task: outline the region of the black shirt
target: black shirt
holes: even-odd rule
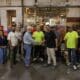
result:
[[[0,39],[0,46],[7,46],[8,40],[7,42],[7,37],[4,36],[3,39],[1,36]]]
[[[55,43],[56,36],[54,32],[50,31],[51,32],[45,32],[45,43],[48,48],[55,48],[56,46],[56,41]]]

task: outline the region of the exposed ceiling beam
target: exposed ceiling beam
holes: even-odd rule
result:
[[[50,7],[56,8],[56,7],[61,8],[80,8],[80,5],[70,6],[71,5],[67,6],[52,6]],[[23,7],[21,6],[13,6],[15,5],[12,6],[8,5],[10,6],[5,5],[7,6],[0,6],[0,8],[5,7]],[[23,6],[24,7],[34,7],[32,6],[25,6],[27,5]],[[48,7],[50,6],[42,6],[43,7]],[[42,7],[40,6],[38,6],[38,7]]]

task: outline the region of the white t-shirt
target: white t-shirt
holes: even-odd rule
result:
[[[20,32],[15,32],[15,34],[18,40],[22,40],[22,33]]]
[[[8,40],[12,41],[11,42],[12,47],[13,46],[17,46],[18,42],[18,40],[16,36],[15,32],[10,32],[8,35]]]

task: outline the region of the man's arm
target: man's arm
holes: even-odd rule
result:
[[[67,42],[67,32],[64,38],[65,46],[67,49],[67,44],[66,46]]]
[[[34,43],[34,41],[31,36],[25,33],[23,38],[23,42],[26,43],[29,41],[29,42]],[[28,40],[28,41],[27,42],[27,40]]]
[[[11,38],[10,33],[9,33],[7,38],[9,46],[11,46]]]
[[[29,36],[29,38],[28,38],[33,45],[35,43],[32,37],[33,36]]]

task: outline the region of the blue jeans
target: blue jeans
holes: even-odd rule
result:
[[[69,61],[73,64],[71,65],[76,65],[77,60],[76,57],[76,49],[74,48],[70,49],[68,49],[69,57]]]
[[[24,44],[25,56],[25,61],[24,59],[25,65],[29,65],[30,63],[31,51],[32,46],[27,44]]]
[[[1,47],[0,49],[0,64],[4,63],[3,62],[3,51]]]
[[[7,49],[5,48],[0,48],[0,64],[5,63],[5,62],[7,59]]]
[[[7,48],[3,48],[3,63],[6,63],[7,61]]]

